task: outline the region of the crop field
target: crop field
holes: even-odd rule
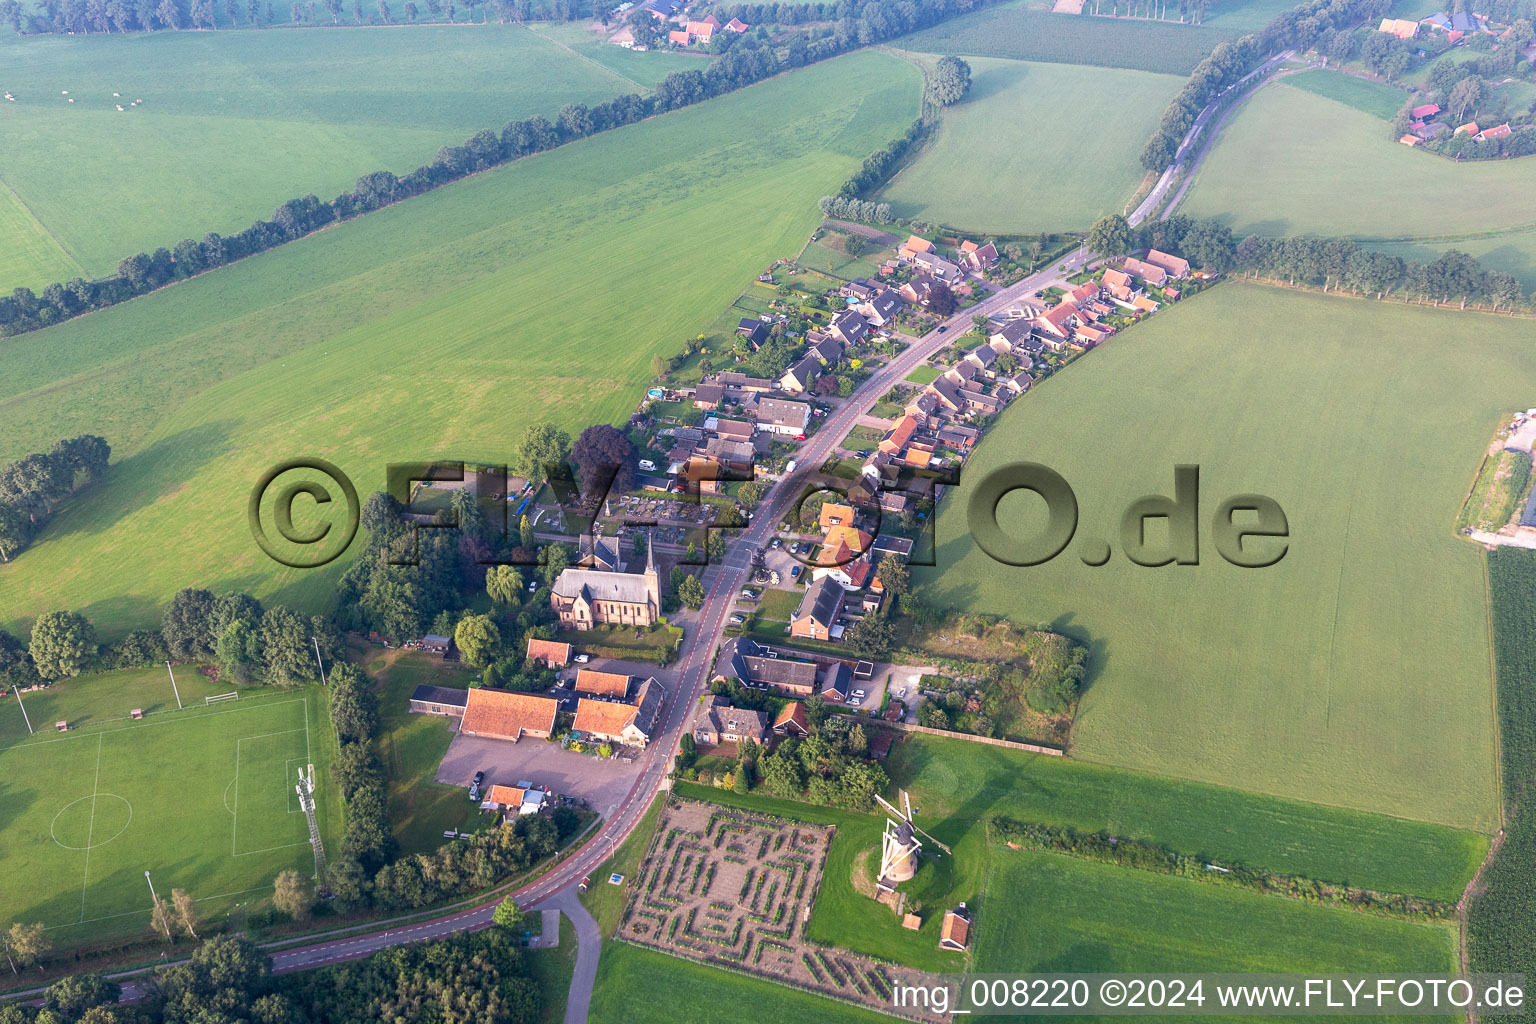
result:
[[[1075,549],[1035,568],[1005,568],[973,544],[966,520],[967,483],[945,504],[938,521],[938,568],[915,573],[925,602],[1052,624],[1091,643],[1090,675],[1074,729],[1075,757],[1281,796],[1488,831],[1497,824],[1488,630],[1480,552],[1454,536],[1454,525],[1489,436],[1508,408],[1523,408],[1536,383],[1536,362],[1523,321],[1296,293],[1231,282],[1127,332],[1009,410],[965,469],[968,482],[1028,453],[1066,478],[1077,494],[1079,541],[1115,540],[1122,512],[1140,495],[1171,494],[1175,463],[1201,467],[1200,565],[1146,569],[1118,554],[1099,569],[1084,565]],[[1238,569],[1216,554],[1207,518],[1227,496],[1257,492],[1274,498],[1287,515],[1289,534],[1284,560],[1266,569]],[[1014,496],[999,508],[1000,521],[1022,539],[1043,528],[1043,503]],[[1155,548],[1164,538],[1155,520],[1148,533]]]
[[[159,606],[184,585],[243,590],[313,612],[326,607],[341,561],[315,571],[283,569],[256,549],[243,512],[253,484],[273,463],[306,454],[328,459],[350,474],[363,494],[383,486],[387,463],[423,458],[509,459],[525,425],[547,417],[574,432],[592,422],[621,420],[634,409],[655,353],[669,354],[711,322],[773,257],[793,255],[819,219],[814,202],[915,116],[922,86],[916,68],[893,57],[870,51],[823,63],[685,110],[599,135],[476,177],[118,307],[12,341],[0,392],[0,457],[13,457],[86,430],[107,436],[117,459],[106,480],[60,512],[34,546],[0,570],[0,619],[10,626],[51,607],[85,612],[108,636],[159,619]],[[745,138],[739,126],[750,115],[755,130]]]
[[[1285,0],[1218,0],[1208,6],[1202,25],[1228,31],[1247,32],[1257,32],[1276,16],[1293,9],[1294,4],[1287,4]]]
[[[977,913],[974,969],[979,972],[1057,973],[1178,971],[1198,962],[1203,972],[1442,972],[1453,967],[1455,931],[1447,926],[1406,922],[1052,854],[996,849]]]
[[[111,273],[122,257],[209,233],[239,231],[286,200],[311,192],[327,200],[373,170],[408,171],[430,160],[440,146],[459,143],[475,131],[536,114],[553,118],[564,103],[594,103],[638,89],[633,81],[521,26],[460,25],[393,30],[330,28],[324,30],[154,33],[0,40],[6,87],[18,98],[0,116],[0,180],[15,191],[59,244],[92,277]],[[4,292],[19,284],[37,288],[57,277],[58,268],[45,262],[0,279]]]
[[[599,1021],[625,1021],[634,1024],[670,1024],[678,1020],[720,1020],[723,1007],[750,1007],[751,1018],[764,1024],[802,1024],[808,1020],[830,1024],[872,1024],[889,1021],[889,1017],[795,989],[622,942],[604,943],[592,1000],[590,1018]]]
[[[1222,41],[1236,37],[1238,33],[1216,28],[1155,21],[1075,16],[1028,9],[1017,3],[982,10],[905,37],[900,45],[914,51],[1135,69],[1184,77]],[[1126,140],[1135,157],[1146,139]]]
[[[938,134],[880,195],[903,218],[915,217],[974,232],[1032,233],[1088,228],[1102,214],[1119,211],[1144,174],[1138,159],[1142,142],[1157,126],[1165,106],[1184,84],[1182,77],[1144,72],[972,57],[972,89],[963,103],[943,110]],[[1068,109],[1092,130],[1061,132],[1051,146],[1038,146],[1042,125],[1050,124]]]
[[[1518,160],[1455,162],[1396,143],[1378,118],[1300,89],[1272,86],[1260,90],[1226,123],[1179,211],[1192,216],[1218,216],[1231,225],[1235,235],[1346,235],[1387,240],[1532,227],[1532,218],[1521,220],[1509,211],[1529,211],[1529,197],[1536,188],[1536,161]],[[1477,196],[1476,203],[1443,203],[1431,197],[1451,194]]]
[[[894,747],[886,766],[895,786],[907,789],[926,828],[961,852],[984,840],[970,823],[990,815],[1145,840],[1178,851],[1310,878],[1451,901],[1459,897],[1489,848],[1487,836],[1434,824],[1276,798],[1212,785],[1103,767],[1071,758],[1055,758],[939,737],[913,736]]]
[[[1328,98],[1390,123],[1411,94],[1382,83],[1363,79],[1332,70],[1315,69],[1286,76],[1283,80],[1283,85]]]
[[[306,821],[294,789],[302,766],[315,764],[322,834],[331,839],[340,815],[328,772],[333,743],[320,690],[246,691],[237,699],[205,706],[208,683],[188,669],[178,680],[187,709],[178,712],[163,668],[72,679],[26,699],[36,735],[28,736],[14,699],[0,709],[0,772],[6,780],[0,803],[6,826],[0,837],[0,900],[12,920],[45,923],[57,945],[142,932],[148,926],[145,868],[162,896],[182,887],[200,902],[205,919],[224,912],[236,899],[260,898],[280,870],[314,871]],[[146,717],[133,722],[127,712],[141,706]],[[54,731],[59,719],[72,723],[68,733]]]

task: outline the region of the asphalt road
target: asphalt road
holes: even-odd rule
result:
[[[577,929],[578,953],[565,1024],[582,1024],[586,1019],[602,939],[595,921],[580,903],[575,885],[594,871],[631,833],[657,793],[663,788],[681,732],[707,683],[709,668],[735,597],[748,580],[752,552],[766,544],[807,481],[818,472],[837,444],[882,396],[920,364],[970,329],[972,316],[992,314],[1050,285],[1061,281],[1098,255],[1081,251],[957,313],[909,347],[865,381],[843,405],[822,422],[814,436],[801,448],[796,473],[775,483],[749,527],[734,539],[722,564],[705,569],[706,600],[694,629],[685,638],[675,670],[679,692],[668,694],[662,733],[643,754],[645,767],[617,809],[579,851],[513,894],[521,908],[556,908],[570,916]],[[277,973],[314,968],[364,957],[386,948],[488,927],[498,900],[433,919],[399,924],[382,921],[374,931],[272,952],[272,970]],[[143,997],[144,981],[120,973],[125,1003]]]

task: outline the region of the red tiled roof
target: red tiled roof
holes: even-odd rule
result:
[[[627,697],[631,677],[626,674],[606,672],[584,669],[578,671],[574,689],[580,692],[619,697]]]
[[[516,739],[523,731],[549,733],[553,730],[558,703],[553,698],[493,689],[476,688],[468,691],[466,710],[460,730],[466,733]]]
[[[528,640],[527,658],[539,660],[547,664],[555,664],[564,665],[568,663],[571,653],[571,645],[567,643],[539,639],[531,637]]]

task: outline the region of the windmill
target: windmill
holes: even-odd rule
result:
[[[913,877],[917,869],[917,855],[923,845],[919,837],[927,840],[945,853],[951,853],[949,848],[915,825],[908,795],[904,789],[900,794],[903,810],[899,810],[877,794],[875,798],[889,813],[883,835],[881,861],[877,884],[880,891],[894,891],[896,885]]]

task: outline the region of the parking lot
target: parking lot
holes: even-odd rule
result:
[[[641,771],[641,761],[628,762],[565,751],[546,740],[527,738],[514,742],[457,734],[438,769],[435,782],[466,787],[466,791],[476,771],[486,771],[486,786],[528,781],[565,796],[585,800],[591,808],[606,816],[614,811],[626,795]]]

